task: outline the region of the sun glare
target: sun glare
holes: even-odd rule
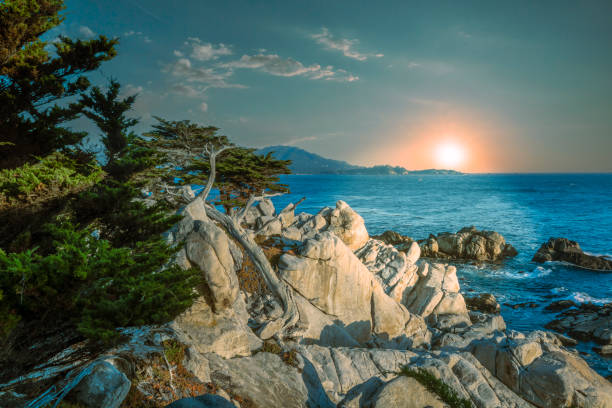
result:
[[[438,164],[447,168],[454,168],[460,166],[464,162],[465,158],[465,152],[464,148],[456,143],[452,142],[446,142],[439,144],[435,150],[435,158]]]

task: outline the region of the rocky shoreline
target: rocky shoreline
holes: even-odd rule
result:
[[[441,234],[420,242],[389,233],[371,239],[361,216],[343,201],[314,215],[296,212],[293,204],[278,213],[268,199],[256,204],[244,217],[245,233],[258,243],[286,287],[298,313],[283,336],[273,329],[288,309],[261,281],[255,286],[244,277],[257,280],[247,254],[207,213],[201,202],[195,201],[184,209],[183,219],[167,237],[172,243],[184,245],[175,262],[186,267],[197,264],[203,272],[207,292],[191,308],[166,326],[126,328],[122,344],[85,358],[78,354],[85,345],[73,344],[36,369],[0,386],[2,406],[16,407],[32,401],[42,407],[45,397],[64,392],[68,400],[91,407],[121,407],[142,396],[162,407],[182,397],[209,395],[199,400],[173,402],[172,407],[364,407],[415,406],[414,395],[420,395],[419,406],[445,407],[441,397],[414,379],[401,374],[405,368],[427,372],[475,407],[612,407],[612,384],[589,367],[562,332],[574,336],[576,331],[601,339],[602,349],[610,344],[609,307],[564,312],[551,331],[518,332],[507,329],[495,297],[484,295],[466,299],[461,293],[456,267],[444,262],[455,258],[496,262],[517,253],[498,233],[466,228],[455,234]],[[41,384],[54,384],[53,392],[44,389]],[[600,318],[609,325],[602,332]]]

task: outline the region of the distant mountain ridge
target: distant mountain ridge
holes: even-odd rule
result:
[[[426,175],[430,174],[437,175],[458,175],[463,173],[453,170],[436,169],[416,170],[409,170],[400,166],[380,165],[368,167],[353,165],[345,161],[329,159],[303,149],[291,146],[269,146],[258,150],[254,153],[262,155],[270,153],[276,158],[282,160],[291,160],[292,164],[289,166],[293,174],[336,174],[359,175]]]

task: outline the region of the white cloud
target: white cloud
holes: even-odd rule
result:
[[[141,38],[145,43],[150,43],[153,41],[148,36],[143,34],[143,32],[139,31],[130,30],[123,33],[123,37],[127,38],[133,36]]]
[[[204,92],[203,91],[195,89],[195,88],[188,85],[177,83],[179,84],[174,84],[171,89],[174,92],[181,95],[188,97],[195,97],[200,95]]]
[[[318,43],[324,46],[328,49],[341,51],[344,56],[361,61],[364,61],[371,57],[380,58],[385,55],[381,53],[370,54],[372,53],[361,53],[355,50],[354,46],[358,44],[360,40],[354,39],[337,39],[333,37],[327,28],[323,27],[321,32],[310,36]]]
[[[88,27],[86,26],[80,26],[79,29],[79,33],[83,36],[88,38],[93,37],[96,35],[94,31]]]
[[[291,58],[282,58],[275,54],[259,54],[251,56],[249,55],[244,55],[238,60],[223,65],[229,68],[237,68],[258,69],[272,75],[289,77],[306,74],[307,73],[320,71],[321,67],[317,64],[305,66],[302,63]]]
[[[128,84],[122,87],[119,97],[124,98],[133,95],[142,93],[145,89],[141,86],[137,86],[132,84]]]
[[[218,71],[213,68],[193,66],[191,62],[188,58],[179,58],[176,62],[165,66],[164,71],[170,73],[174,76],[179,77],[188,82],[193,82],[206,84],[207,87],[222,88],[244,88],[243,85],[229,83],[225,80],[233,74],[230,70],[222,71],[224,72]]]
[[[342,69],[334,70],[333,66],[322,67],[318,64],[314,64],[307,66],[297,60],[290,58],[283,58],[275,54],[260,54],[254,55],[243,55],[240,59],[223,64],[222,66],[231,69],[255,69],[272,75],[285,77],[304,76],[314,80],[320,79],[351,82],[359,78]]]
[[[208,43],[203,43],[199,38],[189,37],[185,44],[191,48],[191,54],[190,56],[194,59],[201,61],[215,60],[219,58],[219,56],[224,56],[231,55],[232,51],[228,47],[222,43],[215,45]]]
[[[202,102],[200,106],[200,110],[203,112],[207,112],[208,108],[208,104],[206,102]]]

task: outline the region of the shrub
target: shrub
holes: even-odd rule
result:
[[[22,317],[28,320],[39,319],[46,314],[56,317],[64,316],[75,324],[80,333],[92,339],[110,341],[117,337],[116,327],[166,322],[191,305],[194,297],[193,287],[197,284],[199,272],[195,270],[183,270],[176,266],[164,267],[176,250],[167,246],[160,238],[138,243],[134,248],[124,247],[113,248],[107,240],[95,238],[90,229],[78,229],[69,222],[45,225],[48,237],[40,246],[17,253],[7,253],[0,249],[0,329],[6,336]]]
[[[471,401],[459,397],[455,390],[436,377],[431,373],[421,368],[414,370],[407,366],[404,366],[399,374],[410,377],[415,379],[430,391],[438,396],[442,401],[450,406],[450,408],[473,408]]]
[[[0,170],[0,208],[22,203],[26,204],[33,201],[64,195],[78,188],[90,185],[101,179],[103,174],[101,168],[89,163],[80,163],[76,159],[65,154],[55,153],[42,159],[37,164],[26,164],[20,168]]]

